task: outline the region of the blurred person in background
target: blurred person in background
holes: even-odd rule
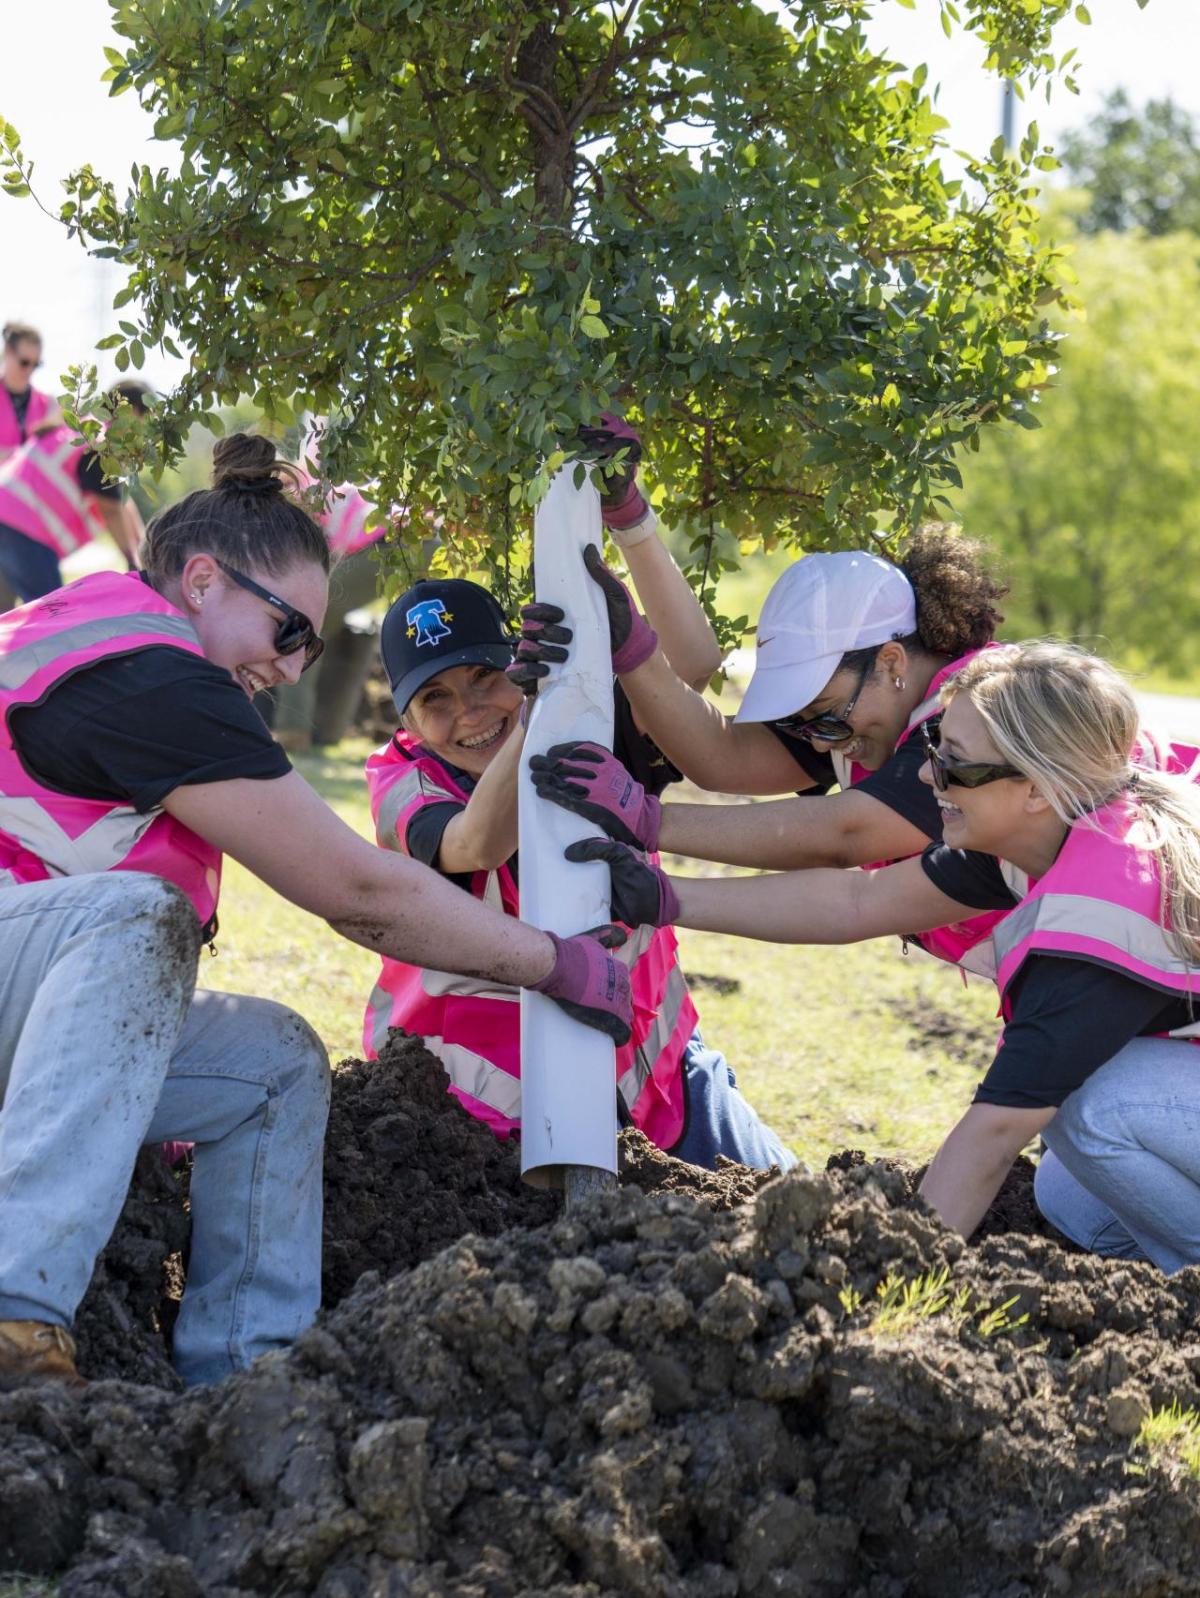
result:
[[[26,441],[0,465],[0,572],[22,602],[38,598],[62,586],[61,560],[91,540],[101,528],[107,530],[131,569],[136,567],[144,530],[139,510],[117,482],[106,480],[96,448],[80,441],[77,430],[51,414],[33,429]],[[111,392],[113,398],[127,403],[140,415],[145,411],[146,386],[132,381],[118,384]]]
[[[3,351],[0,360],[0,462],[17,449],[37,427],[47,420],[56,408],[51,397],[33,386],[32,376],[42,363],[42,342],[40,333],[30,325],[13,320],[3,326]]]

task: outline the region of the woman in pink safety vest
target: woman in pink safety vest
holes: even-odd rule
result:
[[[521,691],[502,670],[512,660],[514,640],[495,598],[474,583],[454,580],[419,583],[398,599],[385,618],[381,645],[402,728],[366,765],[378,843],[433,865],[464,890],[512,915],[518,914],[517,775],[523,737]],[[639,929],[619,955],[631,968],[634,1014],[633,1037],[616,1055],[618,1107],[624,1118],[679,1158],[711,1168],[718,1153],[761,1168],[790,1166],[795,1160],[741,1096],[723,1055],[703,1043],[670,930]],[[443,970],[386,960],[365,1017],[364,1048],[373,1057],[393,1026],[423,1037],[445,1065],[451,1094],[502,1137],[520,1130],[520,1015],[515,990],[448,977]],[[630,563],[652,616],[662,625],[669,654],[698,678],[715,664],[715,641],[680,573],[652,530],[633,544]],[[615,742],[652,791],[659,791],[675,774],[638,730],[618,690]],[[569,632],[557,629],[557,664],[566,657]]]
[[[703,787],[736,794],[798,790],[803,797],[750,806],[666,804],[636,840],[644,847],[765,870],[821,865],[864,866],[912,856],[941,834],[937,806],[917,775],[924,759],[916,729],[938,711],[942,683],[990,642],[1002,618],[995,606],[1006,590],[988,574],[980,547],[944,527],[929,527],[913,540],[900,566],[863,550],[806,556],[789,567],[771,588],[758,625],[755,673],[733,720],[677,680],[658,654],[620,678],[640,721],[681,771]],[[923,935],[915,945],[967,972],[990,977],[995,969],[989,935],[997,917],[989,915]],[[540,792],[609,830],[603,794],[590,783],[578,749],[567,749],[537,774]],[[623,625],[631,603],[611,574],[592,562],[617,625]],[[535,659],[539,646],[535,632],[521,646]]]
[[[135,567],[144,529],[136,505],[124,496],[120,483],[106,481],[96,449],[81,441],[75,428],[51,419],[40,424],[0,466],[0,572],[21,600],[33,600],[62,586],[61,560],[91,540],[101,528],[107,529],[131,569]],[[112,393],[141,413],[145,408],[146,386],[136,382],[118,384]]]
[[[944,716],[928,743],[924,773],[943,814],[944,839],[916,858],[873,872],[814,870],[736,881],[671,880],[607,838],[572,846],[573,857],[611,861],[614,914],[777,941],[839,943],[942,925],[987,908],[1006,912],[994,931],[1005,1028],[998,1050],[967,1112],[946,1138],[921,1184],[924,1197],[965,1237],[979,1224],[1017,1153],[1040,1134],[1049,1148],[1038,1168],[1035,1193],[1043,1213],[1078,1244],[1098,1253],[1150,1260],[1169,1272],[1200,1262],[1200,876],[1200,750],[1162,742],[1140,729],[1135,695],[1111,665],[1067,645],[1039,642],[984,651],[943,685]]]
[[[215,485],[165,509],[148,529],[144,572],[91,574],[0,617],[0,1389],[31,1379],[79,1385],[70,1333],[73,1316],[121,1208],[139,1146],[174,1141],[193,1143],[191,1259],[173,1347],[185,1383],[211,1382],[290,1342],[313,1320],[320,1298],[322,1140],[328,1105],[328,1064],[322,1043],[294,1011],[252,996],[193,991],[201,942],[214,936],[222,855],[229,853],[270,886],[350,939],[396,960],[430,963],[543,992],[622,1044],[633,1020],[626,970],[609,951],[615,928],[559,939],[478,902],[414,861],[381,851],[347,827],[291,767],[251,703],[255,692],[295,679],[320,655],[330,556],[324,534],[286,491],[292,483],[269,440],[235,434],[214,449]]]
[[[32,386],[32,376],[42,362],[42,340],[38,331],[27,324],[13,321],[3,326],[3,351],[0,360],[0,462],[19,447],[33,431],[49,418],[55,407],[51,397]]]

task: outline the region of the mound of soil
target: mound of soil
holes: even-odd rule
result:
[[[1195,1487],[1151,1461],[1129,1473],[1130,1442],[1149,1406],[1198,1400],[1200,1272],[1164,1279],[1149,1266],[1065,1254],[1051,1238],[1006,1231],[967,1249],[914,1195],[909,1172],[847,1155],[836,1170],[766,1180],[730,1167],[714,1176],[672,1163],[640,1139],[625,1139],[626,1186],[566,1217],[519,1211],[549,1202],[514,1185],[515,1151],[495,1146],[482,1184],[464,1169],[473,1131],[408,1044],[381,1065],[342,1072],[329,1161],[339,1187],[331,1212],[331,1280],[342,1284],[376,1242],[394,1276],[365,1275],[293,1348],[214,1388],[181,1395],[126,1381],[96,1381],[78,1400],[48,1388],[0,1395],[0,1568],[62,1573],[59,1598],[510,1598],[1033,1598],[1044,1593],[1155,1597],[1193,1591],[1200,1508]],[[429,1227],[440,1185],[448,1212],[485,1225],[409,1269],[425,1245],[385,1214],[382,1193]],[[952,1294],[926,1295],[910,1313],[881,1315],[880,1281],[942,1269]],[[406,1117],[357,1164],[346,1151],[402,1103]],[[462,1134],[451,1151],[425,1148],[450,1109]]]

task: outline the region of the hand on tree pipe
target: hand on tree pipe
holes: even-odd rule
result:
[[[623,459],[600,478],[602,519],[618,543],[626,545],[638,543],[653,534],[656,523],[652,511],[637,485],[637,465],[642,456],[641,441],[635,429],[612,412],[601,414],[600,425],[580,428],[578,437],[590,454],[594,454],[605,467],[613,455],[623,452]]]
[[[536,695],[539,681],[549,675],[551,663],[560,664],[567,660],[569,652],[565,646],[572,640],[573,632],[562,624],[565,612],[554,604],[534,602],[521,608],[520,639],[513,664],[506,668],[506,675],[527,696]]]
[[[625,943],[627,935],[623,928],[607,924],[565,939],[548,932],[555,948],[555,962],[547,976],[528,987],[553,999],[566,1013],[584,1024],[606,1033],[620,1047],[631,1037],[632,1009],[630,976],[627,968],[608,951]]]
[[[677,919],[680,909],[678,898],[670,881],[662,869],[628,846],[608,838],[589,838],[570,844],[563,853],[573,864],[601,860],[609,864],[611,883],[611,911],[615,917],[629,926],[649,925],[657,927],[669,925]]]
[[[534,755],[529,763],[533,783],[539,795],[601,827],[613,839],[646,851],[656,850],[662,807],[657,798],[648,794],[609,750],[591,741],[574,741],[555,745],[544,755]]]
[[[658,646],[658,635],[639,610],[629,590],[604,563],[599,550],[593,545],[587,545],[584,554],[584,562],[589,574],[603,592],[608,613],[613,672],[619,676],[634,670],[653,655]]]

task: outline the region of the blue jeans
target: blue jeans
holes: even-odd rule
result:
[[[23,603],[53,591],[63,585],[58,555],[54,549],[33,539],[4,523],[0,523],[0,571]]]
[[[1184,1040],[1146,1037],[1131,1041],[1068,1097],[1042,1134],[1047,1145],[1035,1179],[1035,1198],[1044,1217],[1088,1251],[1122,1258],[1150,1260],[1168,1274],[1200,1261],[1200,1047]]]
[[[705,1045],[698,1029],[687,1044],[683,1060],[687,1111],[684,1131],[679,1141],[668,1151],[672,1156],[710,1170],[715,1169],[715,1156],[721,1154],[751,1168],[766,1169],[775,1164],[783,1172],[796,1165],[796,1157],[785,1147],[775,1133],[768,1128],[738,1090],[734,1073],[722,1053]]]
[[[319,1306],[322,1205],[322,1147],[329,1100],[328,1062],[321,1042],[296,1013],[266,1000],[193,990],[198,949],[197,917],[179,890],[145,873],[113,872],[0,888],[0,1319],[32,1319],[69,1327],[122,1206],[139,1146],[176,1138],[196,1144],[192,1186],[192,1242],[187,1284],[175,1330],[175,1365],[187,1384],[213,1381],[243,1367],[259,1354],[288,1345],[311,1322]]]

